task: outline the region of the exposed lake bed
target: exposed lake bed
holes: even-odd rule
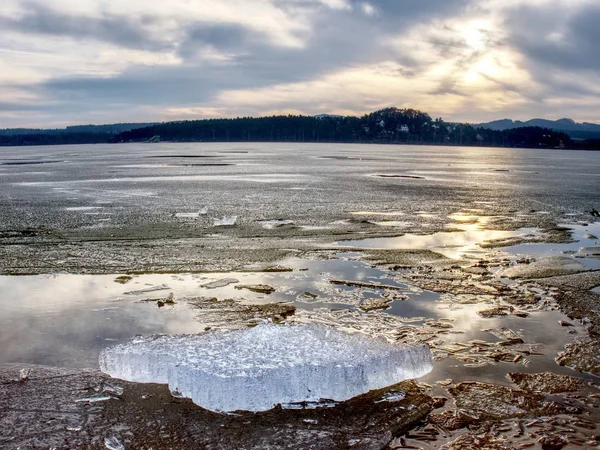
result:
[[[34,175],[31,181],[0,176],[7,220],[1,233],[1,363],[5,363],[2,406],[8,425],[4,446],[55,445],[102,445],[100,438],[115,436],[127,446],[157,448],[198,441],[204,446],[313,448],[437,448],[454,440],[464,447],[475,439],[516,448],[553,439],[570,446],[597,446],[600,362],[598,358],[598,271],[598,224],[587,224],[595,187],[572,178],[558,189],[545,179],[552,174],[515,172],[518,165],[536,164],[541,152],[488,149],[492,155],[465,154],[455,162],[435,148],[431,168],[424,168],[416,147],[372,147],[373,158],[363,161],[356,157],[303,167],[304,154],[288,155],[301,169],[287,177],[277,176],[277,164],[268,165],[262,158],[281,158],[253,144],[246,154],[227,154],[237,166],[175,168],[179,171],[208,171],[210,175],[177,172],[154,184],[146,166],[133,169],[141,173],[90,178],[79,172],[77,179]],[[313,323],[384,338],[391,342],[429,345],[435,358],[434,371],[415,383],[389,389],[406,393],[400,402],[377,403],[386,393],[369,394],[358,409],[345,402],[334,407],[215,419],[205,416],[202,427],[173,424],[195,408],[184,400],[170,398],[165,388],[122,383],[125,392],[97,402],[75,400],[92,397],[75,393],[82,383],[96,396],[112,381],[95,371],[99,350],[139,334],[183,334],[252,327],[265,321],[284,324]],[[22,410],[11,406],[21,398],[31,405],[28,415],[40,409],[32,395],[42,389],[45,401],[69,411],[45,437],[27,422]],[[166,406],[170,412],[158,421],[167,432],[145,437],[142,422]],[[551,389],[534,377],[525,385],[513,374],[552,373],[559,377]],[[144,151],[159,156],[173,150],[175,162],[182,154],[181,146],[145,146]],[[414,176],[399,177],[396,166],[388,177],[374,177],[394,160]],[[341,432],[348,422],[360,423],[373,405],[377,405],[377,420]],[[19,377],[16,364],[33,368],[28,381],[8,382]],[[258,173],[230,173],[246,164],[264,164]],[[214,227],[213,218],[238,216],[234,225]],[[18,211],[15,205],[34,195],[37,199]],[[312,146],[301,147],[310,161],[317,150]],[[113,167],[107,160],[98,161],[110,171],[133,170]],[[233,431],[227,438],[217,436],[222,425]],[[584,165],[586,159],[577,152],[571,163]],[[159,403],[143,404],[143,396],[160,398]],[[359,153],[357,145],[342,150]],[[559,161],[568,152],[555,152]],[[479,406],[473,398],[487,399]],[[159,185],[176,183],[164,190]],[[61,388],[54,381],[60,374]]]

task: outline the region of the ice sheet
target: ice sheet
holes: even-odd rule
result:
[[[391,344],[384,340],[371,338],[361,334],[349,334],[330,327],[314,325],[284,325],[264,324],[250,329],[225,332],[212,332],[196,335],[160,335],[134,338],[131,342],[104,349],[100,356],[100,368],[109,375],[129,381],[167,384],[176,395],[190,398],[198,405],[213,411],[268,410],[279,404],[301,402],[316,402],[322,399],[346,400],[371,390],[386,387],[407,379],[418,378],[430,372],[433,367],[432,356],[428,346],[408,347]]]

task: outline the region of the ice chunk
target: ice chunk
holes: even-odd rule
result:
[[[112,398],[111,396],[107,395],[104,395],[100,396],[88,397],[75,400],[75,403],[93,403],[111,400]]]
[[[266,229],[273,229],[281,227],[289,226],[293,226],[295,225],[293,221],[289,220],[266,220],[264,221],[260,221],[261,225]]]
[[[305,402],[317,402],[321,399],[346,400],[374,389],[386,387],[407,379],[417,378],[431,372],[433,365],[431,352],[427,346],[409,347],[391,344],[384,340],[371,338],[361,334],[349,334],[330,327],[311,324],[295,325],[282,325],[264,324],[250,329],[206,333],[198,335],[159,335],[135,338],[130,342],[105,349],[100,353],[101,370],[114,377],[130,381],[168,384],[171,391],[192,399],[197,404],[212,411],[228,411],[243,410],[258,411],[271,409],[278,404]]]
[[[110,436],[110,437],[105,438],[104,443],[106,448],[110,450],[125,450],[125,449],[124,445],[120,442],[118,438],[114,436]]]
[[[205,206],[196,212],[178,213],[175,214],[175,217],[180,218],[197,218],[201,215],[206,215],[208,212],[208,207]]]
[[[234,284],[239,283],[239,280],[234,278],[224,278],[215,281],[203,284],[199,287],[202,287],[208,289],[215,289],[225,287],[231,284]]]
[[[222,226],[231,226],[235,225],[237,220],[237,216],[224,216],[224,217],[220,219],[216,218],[213,219],[214,225],[215,227]]]
[[[142,295],[146,293],[150,293],[163,290],[169,290],[170,288],[169,286],[165,284],[161,284],[161,285],[138,290],[130,291],[123,293],[126,295]]]
[[[510,278],[532,279],[549,277],[573,274],[585,271],[586,269],[584,265],[572,258],[560,256],[554,256],[541,259],[529,264],[522,264],[511,267],[498,272],[499,276]]]

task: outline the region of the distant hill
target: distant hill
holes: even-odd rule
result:
[[[578,123],[569,118],[565,118],[554,121],[550,120],[536,118],[528,121],[514,121],[510,119],[499,120],[486,123],[477,124],[473,126],[499,131],[509,130],[511,129],[529,127],[540,127],[550,129],[567,133],[571,138],[580,139],[589,139],[600,138],[600,125],[586,122]]]

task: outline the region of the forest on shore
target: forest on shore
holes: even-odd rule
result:
[[[468,124],[446,122],[440,118],[432,119],[427,113],[412,109],[386,108],[360,117],[327,115],[315,116],[297,115],[178,121],[155,124],[120,124],[100,126],[84,126],[72,127],[62,130],[10,130],[0,130],[0,146],[81,144],[143,142],[304,142],[442,145],[531,148],[555,148],[600,150],[600,139],[573,139],[565,132],[539,127],[524,127],[502,130],[496,130]]]

